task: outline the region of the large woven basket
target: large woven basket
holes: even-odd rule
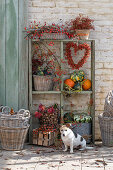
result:
[[[26,138],[26,136],[29,126],[28,122],[30,118],[30,112],[28,110],[22,109],[17,112],[14,113],[14,115],[11,115],[9,106],[8,108],[7,106],[3,107],[0,113],[0,137],[2,148],[8,150],[19,150],[23,149],[24,142]]]
[[[53,77],[51,76],[43,76],[33,75],[34,82],[34,86],[35,90],[40,91],[47,91],[52,90],[53,86]]]
[[[103,145],[108,146],[113,146],[113,116],[112,118],[109,112],[105,112],[103,113],[98,116],[100,128],[102,140]]]
[[[19,127],[14,128],[4,127],[0,127],[0,136],[2,148],[6,150],[19,150],[23,149],[23,146],[25,141],[29,126],[26,126],[21,128]]]

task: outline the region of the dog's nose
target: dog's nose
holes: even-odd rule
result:
[[[65,136],[65,134],[62,135]]]

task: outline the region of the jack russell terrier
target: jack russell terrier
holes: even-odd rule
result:
[[[86,141],[83,137],[78,134],[75,133],[69,128],[65,125],[62,125],[60,128],[61,138],[63,142],[65,147],[64,151],[67,151],[69,145],[70,147],[70,153],[73,153],[73,148],[77,148],[77,147],[81,146],[81,149],[78,150],[93,149],[93,147],[86,147]]]

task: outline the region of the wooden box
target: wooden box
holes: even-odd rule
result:
[[[48,132],[43,131],[39,131],[36,129],[34,129],[33,132],[33,144],[45,146],[48,146],[53,145],[57,136],[57,132],[55,131],[46,131]]]

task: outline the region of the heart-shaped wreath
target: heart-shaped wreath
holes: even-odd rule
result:
[[[68,60],[68,64],[70,65],[73,70],[76,69],[78,69],[83,66],[84,63],[86,63],[88,56],[89,58],[90,52],[90,46],[88,44],[84,43],[85,44],[79,44],[77,47],[77,44],[72,42],[68,42],[66,45],[66,51],[65,56],[66,54],[66,59]],[[79,60],[77,64],[75,64],[72,58],[71,53],[71,48],[74,48],[74,52],[76,57],[77,51],[85,49],[85,51],[84,56],[80,59],[82,60]]]

